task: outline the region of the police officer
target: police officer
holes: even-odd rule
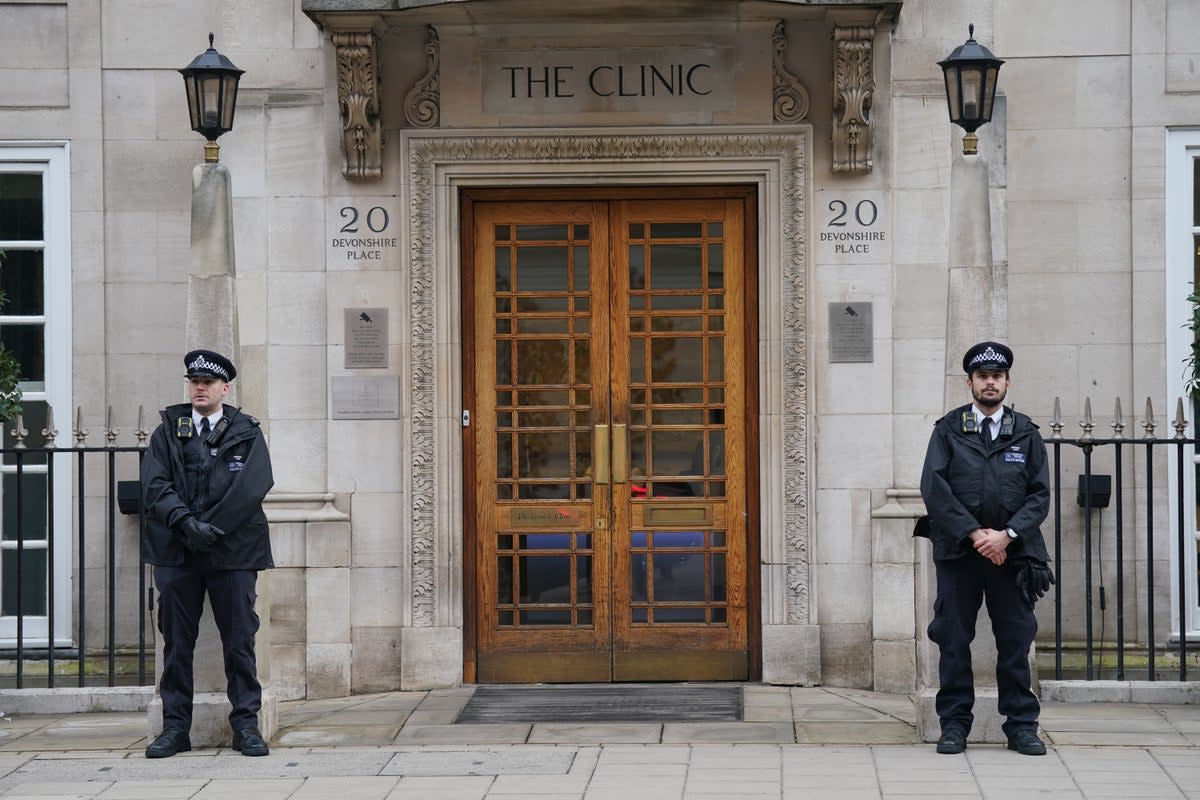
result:
[[[1032,691],[1028,654],[1038,628],[1033,605],[1053,581],[1048,565],[1049,557],[1039,526],[1047,516],[1050,498],[1045,444],[1036,426],[1028,417],[1002,405],[1011,383],[1012,350],[999,342],[985,341],[970,348],[962,360],[973,402],[955,409],[936,422],[927,450],[920,487],[928,515],[918,525],[918,533],[931,539],[937,582],[937,595],[928,635],[940,648],[939,673],[940,685],[935,704],[942,728],[937,753],[962,753],[973,721],[974,690],[970,647],[981,602],[986,600],[997,648],[998,709],[1007,718],[1003,726],[1009,748],[1025,755],[1044,755],[1047,749],[1037,734],[1040,705]]]
[[[193,655],[206,593],[222,640],[234,748],[247,756],[266,756],[270,749],[257,728],[261,697],[253,645],[260,621],[254,610],[257,571],[274,566],[262,502],[273,483],[269,454],[258,420],[223,402],[237,371],[228,358],[209,350],[192,350],[184,358],[190,403],[169,406],[161,412],[162,422],[153,433],[141,469],[142,502],[147,517],[141,543],[143,561],[155,565],[154,577],[159,596],[159,625],[164,645],[160,692],[163,708],[163,731],[146,749],[147,758],[169,757],[189,749],[193,696]]]

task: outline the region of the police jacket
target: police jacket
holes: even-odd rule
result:
[[[1006,549],[1009,564],[1027,557],[1050,562],[1040,527],[1048,513],[1050,498],[1046,449],[1036,425],[1026,416],[1004,407],[999,433],[987,446],[976,429],[971,404],[955,409],[936,422],[928,447],[921,479],[921,491],[928,517],[928,535],[932,542],[935,561],[975,554],[969,535],[978,528],[1011,529],[1019,535]]]
[[[230,424],[222,430],[222,422],[209,436],[208,458],[199,478],[201,485],[195,488],[195,507],[189,508],[184,499],[192,495],[186,483],[183,448],[188,440],[177,435],[180,419],[191,416],[192,408],[186,403],[167,407],[161,412],[162,422],[152,435],[141,466],[142,505],[147,515],[141,543],[143,561],[160,566],[178,566],[196,561],[185,549],[182,537],[172,529],[189,514],[225,532],[200,562],[215,569],[264,569],[274,567],[262,501],[274,483],[267,444],[256,419],[229,405],[223,406],[224,419]]]

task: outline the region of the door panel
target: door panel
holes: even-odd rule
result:
[[[737,679],[747,677],[745,349],[744,214],[740,198],[558,202],[479,202],[473,208],[473,343],[474,507],[477,554],[477,680],[484,682]]]

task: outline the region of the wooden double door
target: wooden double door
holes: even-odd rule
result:
[[[747,503],[755,473],[752,369],[754,196],[751,189],[733,188],[669,197],[660,190],[564,193],[535,200],[510,192],[468,194],[463,205],[466,442],[467,610],[466,678],[480,682],[536,682],[747,679],[755,672],[749,643],[755,547],[747,537],[756,515]]]

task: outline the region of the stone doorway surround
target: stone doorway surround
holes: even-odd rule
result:
[[[424,689],[461,684],[463,651],[462,452],[459,190],[466,187],[641,185],[739,183],[759,186],[759,426],[762,678],[767,683],[804,684],[820,680],[820,638],[812,598],[809,553],[811,498],[807,343],[812,133],[810,125],[745,127],[404,131],[399,142],[403,164],[402,206],[407,209],[407,308],[403,403],[408,408],[406,493],[413,501],[401,527],[409,577],[400,642],[402,689]]]

